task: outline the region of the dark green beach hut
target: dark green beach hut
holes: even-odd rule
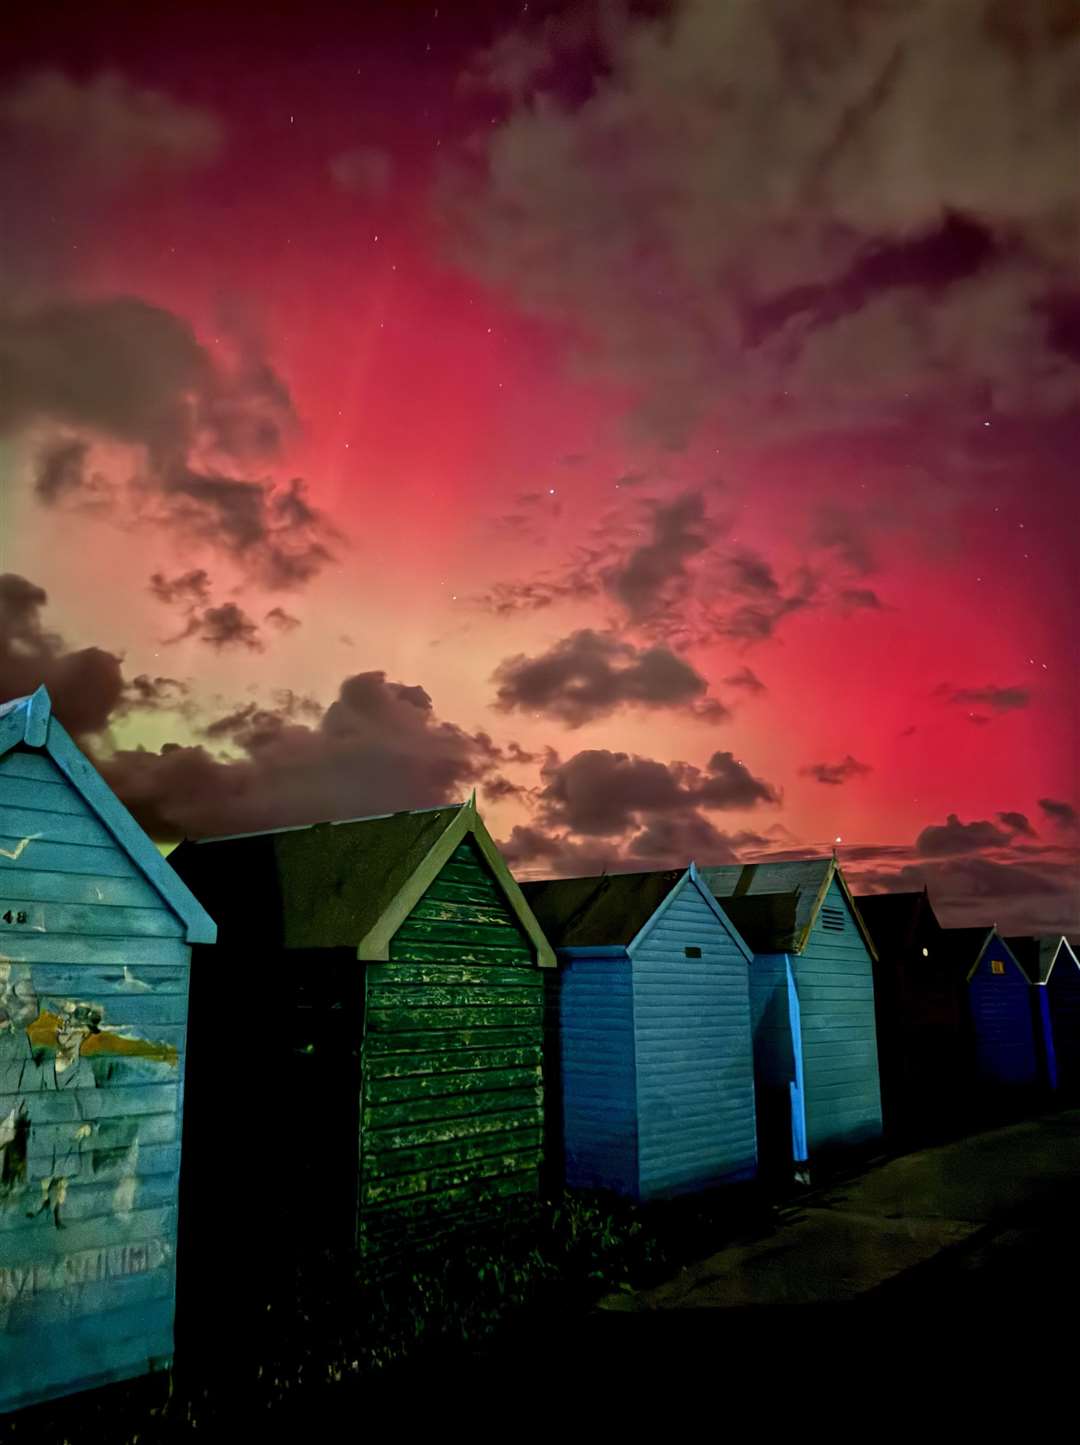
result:
[[[537,1195],[542,1153],[542,966],[554,966],[554,955],[472,803],[180,844],[168,860],[200,899],[217,910],[220,944],[214,955],[193,959],[190,1067],[188,1077],[186,1227],[201,1251],[220,1228],[224,1183],[244,1169],[249,1179],[245,1251],[256,1268],[306,1249],[352,1248],[389,1257],[407,1243],[426,1243],[511,1201]]]

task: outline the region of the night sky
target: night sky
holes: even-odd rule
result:
[[[59,716],[157,841],[436,805],[471,793],[519,877],[836,852],[857,889],[928,887],[944,923],[1080,932],[1080,86],[1080,0],[691,0],[633,5],[545,3],[40,4],[5,20],[0,95],[0,697],[49,686]]]

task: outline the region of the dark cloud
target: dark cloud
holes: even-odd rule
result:
[[[1015,835],[1022,835],[1034,838],[1038,836],[1024,813],[1013,811],[1006,811],[997,813],[998,820]]]
[[[31,693],[41,684],[48,688],[57,718],[75,735],[102,731],[126,697],[120,656],[94,646],[69,652],[60,636],[44,629],[40,615],[48,600],[46,591],[17,574],[0,574],[0,698],[6,699]]]
[[[508,798],[526,796],[527,790],[524,786],[514,783],[501,774],[496,774],[482,785],[482,793],[485,800],[489,802],[503,801]]]
[[[685,866],[692,860],[706,866],[718,866],[738,861],[738,856],[728,836],[719,830],[706,818],[696,812],[683,815],[653,817],[630,841],[626,850],[627,861],[645,870]]]
[[[615,486],[619,488],[631,488],[642,485],[649,480],[649,473],[644,471],[631,471],[620,475],[615,482]]]
[[[877,559],[864,529],[851,512],[827,503],[818,510],[813,537],[818,545],[832,551],[849,570],[864,576],[878,569]]]
[[[336,699],[316,723],[297,721],[306,701],[293,695],[271,707],[243,708],[210,724],[206,732],[212,740],[226,741],[241,752],[241,757],[219,758],[203,746],[166,745],[161,751],[121,750],[98,763],[106,779],[151,835],[160,839],[237,832],[435,805],[460,799],[470,786],[488,777],[500,759],[499,751],[484,733],[471,734],[438,718],[425,689],[389,682],[381,671],[347,677]]]
[[[288,613],[282,607],[275,607],[266,613],[264,620],[279,631],[286,632],[292,631],[301,626],[300,619]]]
[[[481,166],[447,185],[443,209],[453,222],[459,262],[533,314],[564,326],[579,342],[580,361],[638,393],[641,419],[664,439],[684,439],[701,417],[761,426],[816,427],[824,419],[891,419],[907,402],[937,404],[946,387],[951,409],[1052,413],[1075,404],[1075,379],[1067,320],[1054,330],[1039,307],[1080,290],[1080,207],[1073,152],[1080,102],[1073,81],[1080,54],[1075,7],[1052,0],[1011,7],[996,0],[851,6],[850,0],[822,0],[810,13],[779,0],[731,6],[688,0],[659,19],[608,6],[584,86],[566,86],[581,42],[522,24],[503,37],[485,82],[501,93],[499,118],[478,137]],[[942,56],[964,56],[942,83]]]
[[[915,846],[918,853],[926,858],[978,852],[987,849],[1003,847],[1010,842],[1009,836],[989,821],[977,821],[967,824],[961,822],[956,814],[949,814],[945,825],[931,825],[923,829],[916,839]]]
[[[651,536],[647,542],[633,549],[625,559],[603,572],[606,588],[625,606],[631,620],[641,620],[685,590],[687,583],[686,563],[692,557],[704,551],[708,545],[704,498],[700,492],[689,492],[668,503],[651,503]]]
[[[918,730],[915,725],[910,725],[903,729],[897,736],[901,738],[906,738],[915,734]]]
[[[723,681],[726,686],[745,690],[751,693],[759,693],[767,690],[766,686],[748,666],[744,666],[735,673],[725,677]]]
[[[619,641],[615,634],[583,629],[553,645],[546,653],[532,659],[520,654],[503,661],[496,670],[493,679],[498,685],[495,708],[506,713],[515,710],[548,715],[573,728],[610,714],[622,706],[689,708],[715,722],[727,714],[722,704],[705,696],[708,684],[690,665],[663,646],[640,649],[629,643]]]
[[[615,846],[592,840],[578,842],[565,835],[551,835],[529,825],[515,825],[508,838],[500,842],[499,848],[507,864],[521,877],[568,876],[594,876],[613,869],[619,862],[619,852]]]
[[[1080,826],[1080,817],[1075,807],[1066,801],[1061,801],[1048,798],[1039,798],[1038,804],[1045,814],[1058,826],[1065,829],[1075,829]]]
[[[815,778],[820,783],[830,785],[841,785],[854,777],[867,774],[872,770],[869,766],[858,761],[849,754],[837,764],[817,763],[800,768],[801,775]]]
[[[1018,686],[1001,687],[991,684],[981,688],[954,689],[950,684],[943,684],[934,691],[936,696],[943,697],[948,703],[961,706],[986,706],[997,712],[1023,708],[1030,703],[1031,694],[1028,689]]]
[[[791,590],[785,595],[766,564],[758,568],[759,559],[752,559],[744,552],[738,560],[737,573],[744,592],[756,579],[759,583],[754,600],[747,601],[727,611],[714,610],[713,624],[718,635],[749,644],[763,641],[772,637],[783,619],[814,604],[820,592],[820,579],[807,568],[800,568],[791,582]]]
[[[838,593],[837,602],[841,610],[846,613],[862,609],[875,610],[882,610],[883,604],[875,591],[867,588],[844,588]]]
[[[169,580],[162,572],[153,573],[149,582],[149,590],[156,599],[168,605],[180,603],[187,607],[208,605],[210,600],[210,578],[205,569],[192,569]]]
[[[652,820],[655,815],[691,817],[698,809],[717,810],[752,808],[761,803],[778,804],[781,795],[763,780],[754,777],[729,751],[714,754],[705,770],[683,763],[666,764],[650,759],[602,750],[585,750],[563,762],[552,752],[542,767],[538,818],[546,826],[589,836],[618,836]]]
[[[190,684],[177,679],[160,676],[152,677],[146,674],[139,674],[127,683],[125,699],[117,710],[118,714],[130,710],[153,711],[189,712]]]
[[[0,435],[17,436],[28,428],[52,425],[67,429],[62,440],[50,441],[38,465],[36,495],[44,505],[67,508],[109,507],[119,523],[149,525],[225,553],[267,588],[285,588],[306,582],[329,563],[336,530],[308,500],[304,483],[297,478],[283,485],[239,475],[237,469],[258,466],[277,457],[283,437],[297,426],[289,391],[247,337],[240,336],[226,361],[213,360],[185,322],[159,307],[129,296],[100,300],[54,300],[29,308],[0,308]],[[119,482],[88,468],[89,445],[96,436],[141,449],[146,459]]]
[[[193,638],[219,651],[229,648],[242,648],[252,651],[263,651],[265,645],[259,634],[258,624],[233,602],[227,602],[219,606],[193,612],[183,632],[176,638],[168,640],[173,643]]]
[[[336,187],[347,194],[359,196],[366,199],[380,199],[388,192],[393,175],[393,159],[387,151],[371,146],[363,146],[337,154],[328,163],[329,173]]]
[[[180,171],[206,164],[218,155],[223,136],[217,119],[205,110],[179,103],[159,91],[135,87],[120,74],[104,72],[80,82],[52,69],[27,74],[0,101],[0,124],[7,128],[9,142],[32,143],[39,163],[61,168],[72,180],[109,189],[128,182],[133,176],[169,169]]]
[[[522,612],[539,611],[566,600],[578,602],[596,597],[602,591],[597,566],[601,554],[597,551],[578,547],[567,567],[560,572],[540,574],[533,579],[508,582],[496,582],[489,592],[468,599],[475,605],[498,616],[506,617]]]
[[[34,488],[36,499],[46,508],[72,501],[85,510],[104,510],[113,503],[114,493],[103,473],[86,470],[91,446],[83,440],[59,438],[47,443],[40,448],[36,462]]]

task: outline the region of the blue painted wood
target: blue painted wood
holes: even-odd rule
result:
[[[968,998],[975,1030],[976,1069],[983,1088],[1011,1092],[1028,1090],[1036,1084],[1038,1067],[1028,980],[1002,939],[994,933],[968,980]],[[995,971],[994,964],[1000,965],[1001,972]]]
[[[808,1155],[876,1139],[883,1131],[878,1070],[872,958],[842,890],[834,876],[803,950],[792,960],[801,1021]]]
[[[1046,995],[1050,1017],[1051,1031],[1058,1086],[1063,1095],[1071,1099],[1080,1095],[1080,966],[1067,944],[1063,943],[1057,956],[1045,987],[1036,991]]]
[[[1038,1077],[1041,1087],[1054,1093],[1058,1087],[1058,1073],[1049,995],[1045,985],[1035,983],[1030,990],[1030,997],[1036,1046]]]
[[[687,878],[675,888],[639,937],[631,945],[637,1080],[639,1196],[645,1199],[670,1196],[752,1177],[756,1171],[755,1112],[748,959],[742,940],[737,940],[712,899]],[[701,958],[686,957],[686,947],[700,948]]]
[[[562,950],[558,992],[559,1048],[558,1078],[562,1102],[565,1181],[570,1188],[604,1188],[638,1199],[668,1197],[753,1176],[757,1163],[748,950],[704,886],[688,869],[626,947],[613,940],[605,957],[598,946]]]
[[[190,937],[213,936],[213,925],[127,814],[52,716],[42,690],[30,702],[0,711],[0,844],[0,1412],[165,1366],[171,1357],[178,1188]]]
[[[571,1189],[608,1189],[634,1198],[638,1188],[638,1143],[632,983],[630,965],[624,957],[575,959],[560,970],[559,987],[560,1045],[565,1183]]]

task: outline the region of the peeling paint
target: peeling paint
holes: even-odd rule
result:
[[[128,965],[124,965],[123,970],[123,982],[133,989],[148,991],[152,991],[152,985],[137,977],[132,971]]]
[[[0,856],[4,857],[11,861],[18,861],[24,851],[31,842],[42,837],[41,833],[29,835],[21,839],[14,851],[10,851],[0,847]]]

